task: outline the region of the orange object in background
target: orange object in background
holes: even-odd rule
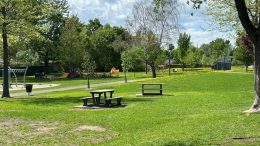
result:
[[[65,71],[60,78],[63,78],[61,79],[67,78],[69,73],[65,73]]]
[[[110,72],[112,76],[119,76],[119,72],[120,74],[119,69],[115,69],[117,68],[113,67]]]

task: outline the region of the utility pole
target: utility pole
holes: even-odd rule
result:
[[[168,56],[169,60],[168,59],[169,63],[168,61],[169,75],[170,77],[171,74],[171,70],[170,72],[171,66],[171,61],[170,61],[172,58],[172,50],[174,49],[174,45],[173,44],[169,44],[168,52]]]

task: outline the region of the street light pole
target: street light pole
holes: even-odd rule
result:
[[[169,77],[171,73],[170,68],[170,56],[169,59],[169,64],[168,62],[169,66]]]
[[[121,65],[123,68],[123,70],[125,78],[125,83],[127,83],[126,68],[126,65],[125,64],[121,64]]]
[[[172,52],[173,48],[174,50],[174,45],[173,44],[169,44],[168,52],[169,54],[168,53],[169,57],[169,60],[168,64],[169,70],[169,77],[171,74],[171,70],[170,72],[171,66],[171,61],[170,61],[172,57],[171,53],[172,55]]]
[[[88,90],[90,88],[90,84],[89,77],[89,73],[87,77],[88,83],[87,81]]]

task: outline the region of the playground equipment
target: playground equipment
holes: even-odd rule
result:
[[[13,69],[10,67],[8,67],[8,79],[10,82],[11,78],[11,74],[12,72],[15,77],[16,85],[16,88],[18,84],[17,73],[23,73],[23,83],[25,86],[25,79],[28,68],[28,66],[24,69]],[[1,69],[2,71],[2,77],[3,75],[3,69]]]
[[[158,65],[157,70],[158,68],[159,73],[160,71],[163,72],[164,72],[165,66],[163,65]]]
[[[80,78],[81,76],[80,72],[76,69],[74,68],[75,69],[71,69],[68,74],[67,77],[68,78]]]
[[[110,72],[112,76],[119,76],[119,72],[120,74],[119,69],[115,69],[117,68],[113,67]]]
[[[63,73],[60,78],[63,79],[67,78],[69,74],[70,73],[63,72]]]

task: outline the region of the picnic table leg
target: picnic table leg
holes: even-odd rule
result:
[[[101,104],[100,103],[101,95],[103,93],[99,93],[98,96],[99,97],[95,99],[97,100],[97,105]]]
[[[96,106],[97,105],[94,93],[92,93],[93,105]]]
[[[87,106],[87,103],[88,99],[83,99],[83,104],[84,102],[83,106]]]
[[[160,95],[162,95],[162,84],[160,84]]]
[[[121,98],[118,98],[117,101],[117,105],[121,105]]]
[[[106,92],[104,92],[104,99],[107,99]]]
[[[114,91],[111,91],[110,94],[110,98],[114,97],[113,96]]]
[[[142,83],[142,95],[144,95],[144,85]]]

